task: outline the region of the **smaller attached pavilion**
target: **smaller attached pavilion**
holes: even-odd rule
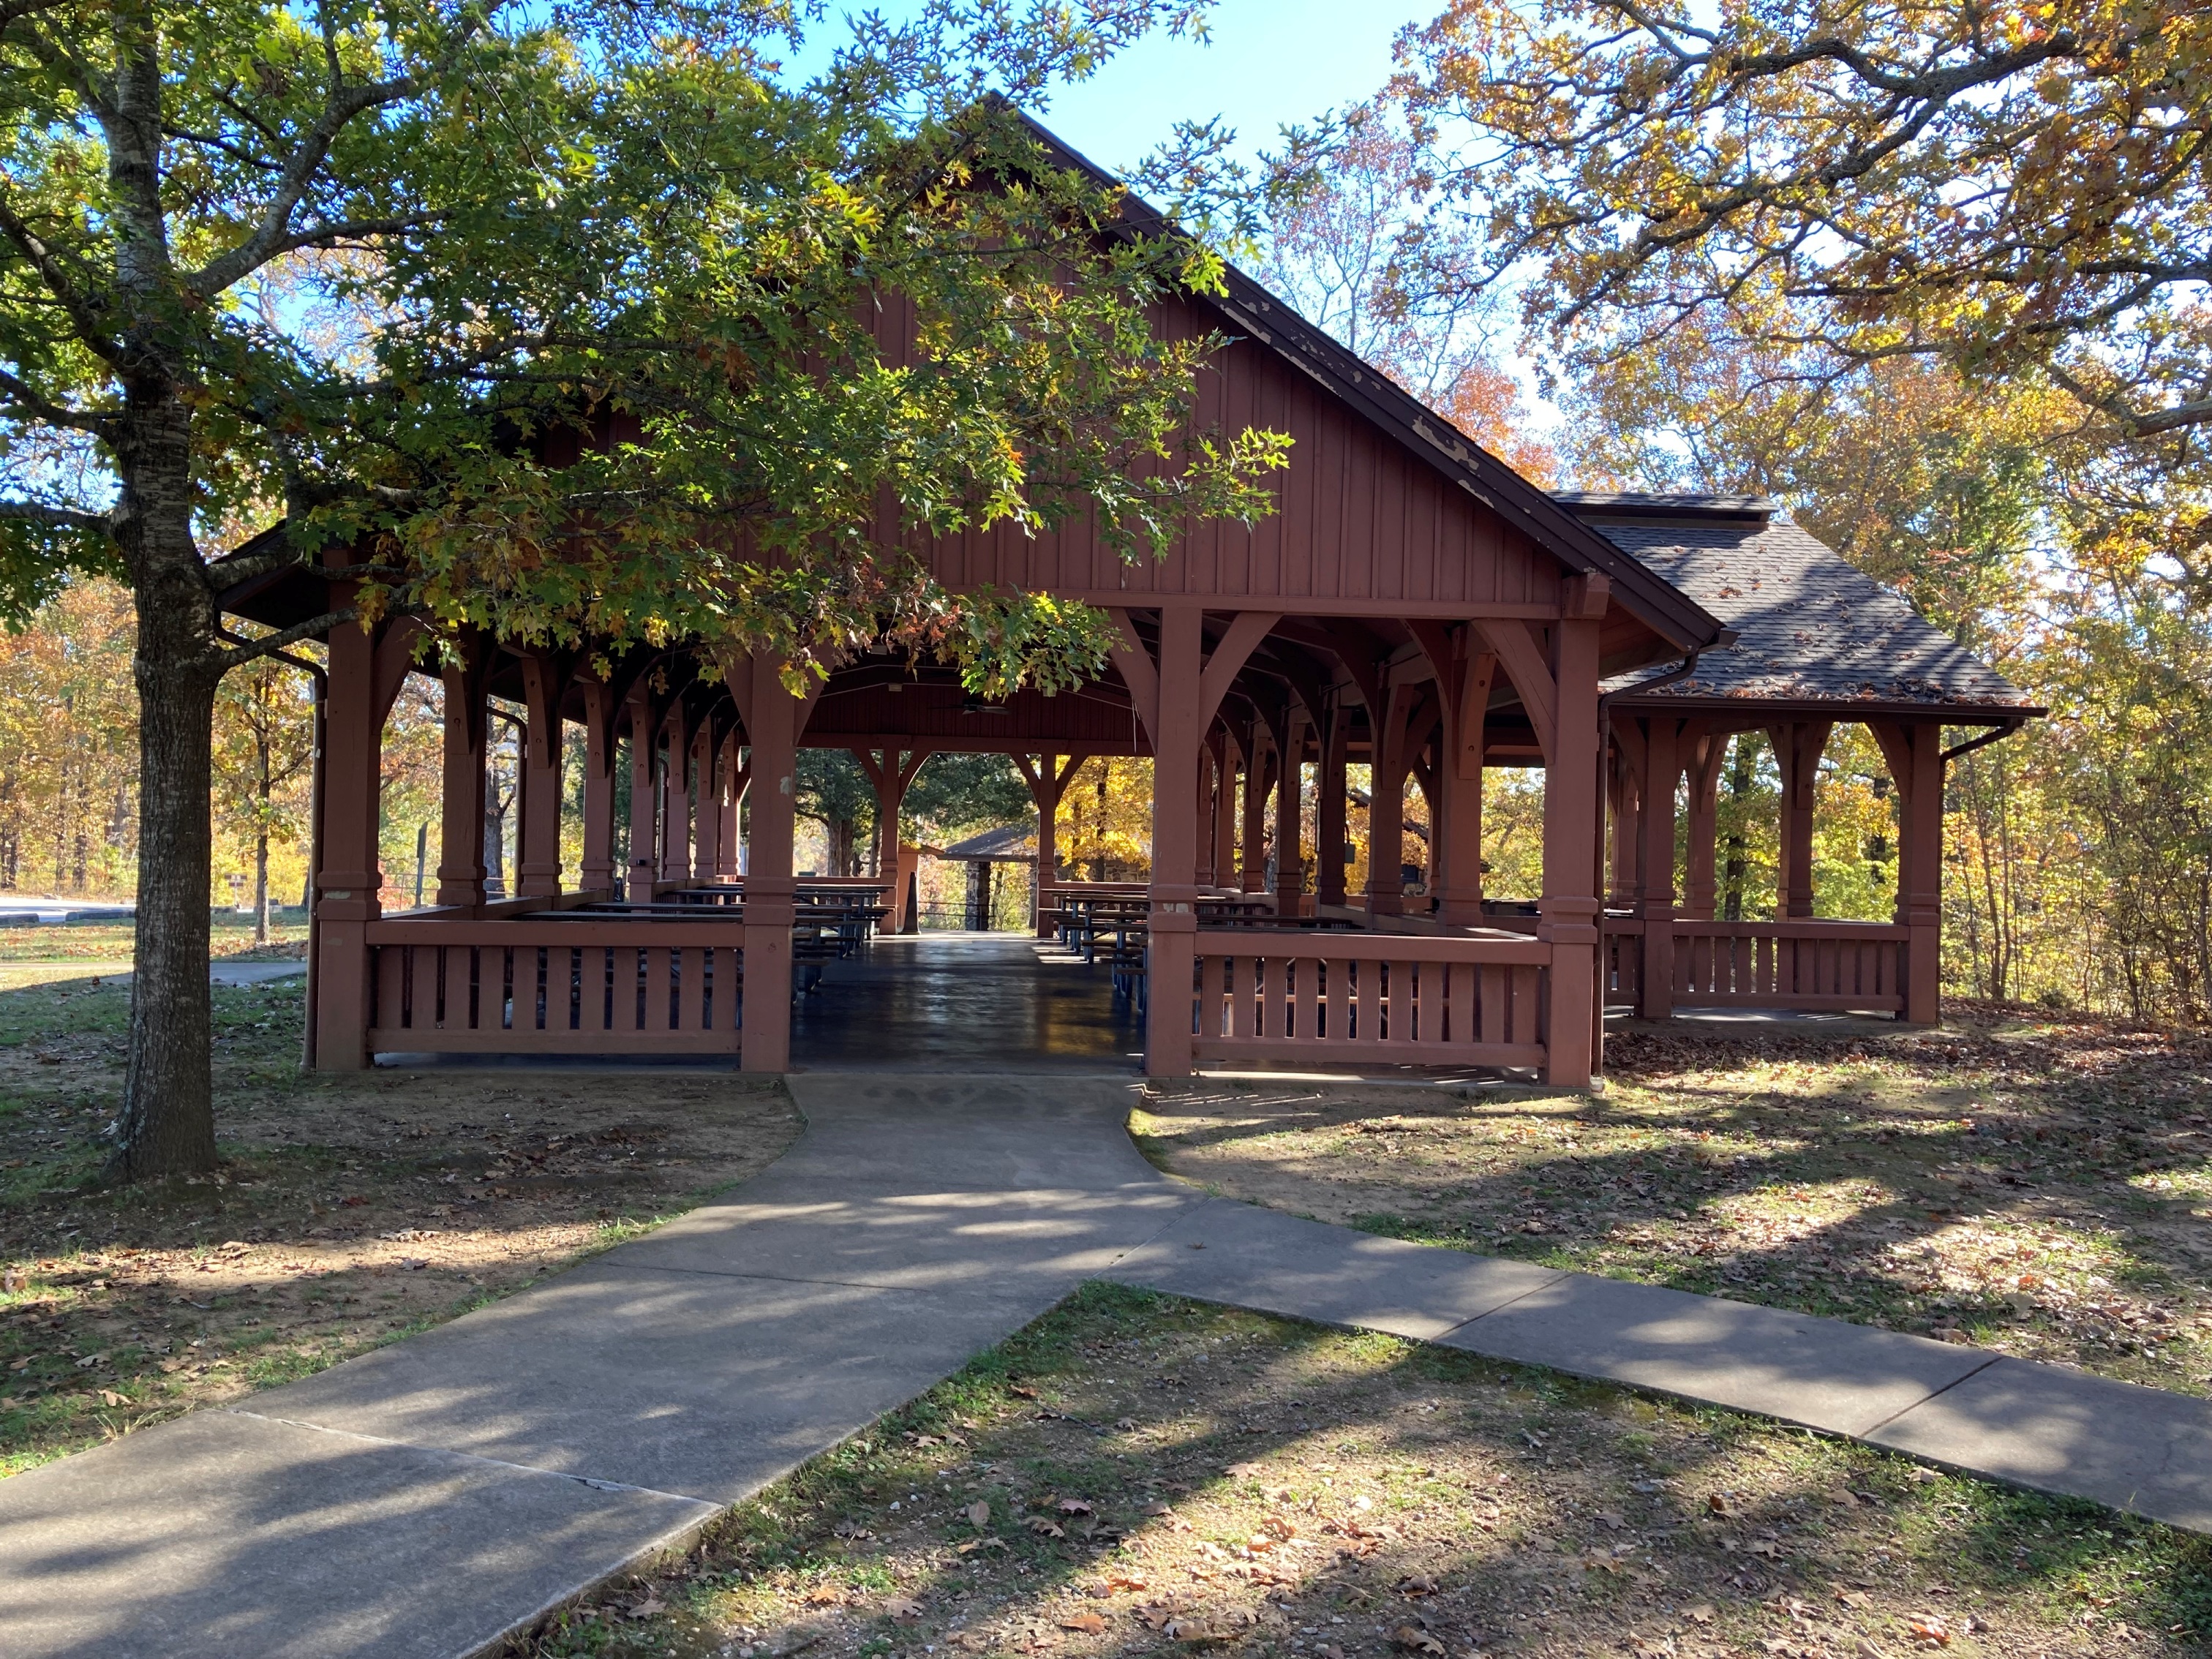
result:
[[[1946,634],[1759,497],[1564,494],[1558,500],[1723,621],[1735,636],[1728,649],[1701,655],[1688,672],[1610,686],[1606,696],[1612,877],[1606,928],[1607,997],[1648,1018],[1666,1018],[1677,1008],[1741,1006],[1890,1012],[1914,1024],[1938,1018],[1943,769],[1948,759],[2014,732],[2043,710]],[[1895,912],[1888,925],[1818,920],[1813,884],[1814,786],[1823,752],[1836,725],[1863,723],[1880,744],[1899,800]],[[1721,765],[1731,735],[1765,732],[1782,778],[1773,922],[1717,920],[1717,826]],[[1941,746],[1945,727],[1976,732],[1948,750]],[[1684,852],[1682,890],[1675,890],[1678,843]],[[1686,834],[1678,821],[1678,795],[1686,795]]]

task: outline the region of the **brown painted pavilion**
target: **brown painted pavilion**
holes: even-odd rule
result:
[[[1081,520],[1030,539],[1012,528],[939,540],[918,550],[948,586],[1015,586],[1106,608],[1120,632],[1107,677],[1076,692],[979,706],[947,671],[881,655],[842,665],[808,697],[789,695],[767,656],[704,678],[690,648],[630,652],[601,678],[588,651],[544,651],[466,636],[443,673],[445,783],[434,903],[386,915],[377,864],[380,732],[416,656],[416,621],[331,633],[321,751],[310,1024],[320,1067],[358,1068],[380,1054],[728,1054],[749,1072],[787,1069],[794,975],[822,971],[820,940],[850,926],[854,884],[803,883],[793,872],[795,753],[803,746],[854,751],[878,793],[877,880],[857,885],[905,913],[913,855],[895,842],[899,801],[925,757],[952,750],[1014,756],[1040,808],[1036,884],[1040,917],[1085,902],[1092,885],[1059,877],[1054,836],[1060,795],[1084,757],[1148,756],[1155,762],[1151,879],[1142,890],[1147,1073],[1176,1076],[1203,1062],[1528,1067],[1565,1086],[1592,1077],[1605,1007],[1825,1009],[1936,1018],[1945,727],[2000,737],[2039,711],[1993,672],[1760,500],[1547,495],[1241,274],[1222,295],[1164,305],[1158,325],[1230,336],[1197,387],[1200,423],[1274,428],[1295,438],[1274,515],[1253,526],[1197,523],[1164,561],[1127,564]],[[1872,728],[1900,799],[1896,915],[1882,924],[1813,915],[1812,805],[1818,762],[1835,723]],[[1784,783],[1776,921],[1715,920],[1715,788],[1727,739],[1745,730],[1771,732]],[[1485,900],[1480,860],[1483,771],[1499,765],[1545,769],[1542,891],[1530,913]],[[487,898],[483,861],[488,698],[526,709],[514,897]],[[1348,763],[1371,766],[1375,801],[1396,801],[1413,778],[1430,806],[1423,890],[1408,896],[1401,815],[1371,811],[1367,890],[1344,891]],[[283,623],[343,604],[346,587],[295,569],[232,590],[231,612]],[[580,866],[561,867],[563,733],[585,732]],[[614,864],[617,765],[630,780],[627,867]],[[1316,844],[1302,844],[1300,783],[1316,768]],[[1687,778],[1686,878],[1676,890],[1677,794]],[[891,305],[883,325],[896,352],[905,320]]]

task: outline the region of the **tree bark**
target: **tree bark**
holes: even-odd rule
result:
[[[143,699],[141,861],[131,1016],[131,1042],[118,1146],[110,1172],[125,1180],[210,1170],[216,1161],[211,1097],[209,971],[210,836],[207,806],[211,789],[212,677],[170,675],[150,668],[143,626],[138,682]]]
[[[129,386],[117,458],[121,484],[113,523],[132,584],[138,622],[133,674],[140,701],[140,848],[129,1052],[123,1107],[106,1175],[124,1182],[209,1170],[217,1163],[212,1106],[209,956],[210,931],[212,732],[215,696],[225,662],[216,626],[216,607],[191,531],[190,411],[173,381],[148,362]]]

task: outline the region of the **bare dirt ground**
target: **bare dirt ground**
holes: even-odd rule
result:
[[[538,1659],[657,1655],[687,1659],[949,1659],[957,1655],[1122,1656],[1206,1653],[1336,1659],[1613,1655],[1635,1659],[1875,1659],[1912,1654],[2180,1657],[2212,1643],[2212,1541],[1940,1474],[1864,1447],[1441,1351],[1094,1285],[945,1383],[744,1505],[687,1558],[565,1612],[526,1650]]]
[[[1748,1037],[1677,1026],[1632,1031],[1608,1040],[1608,1089],[1595,1097],[1522,1089],[1457,1090],[1218,1083],[1153,1090],[1133,1127],[1160,1166],[1230,1195],[1380,1232],[1937,1335],[2172,1390],[2212,1394],[2212,1040],[1965,1007],[1937,1032],[1830,1036],[1804,1030]]]
[[[656,1071],[543,1072],[456,1068],[303,1079],[296,1072],[303,993],[299,981],[216,993],[216,1103],[224,1167],[210,1180],[114,1192],[87,1186],[102,1156],[96,1135],[117,1109],[127,992],[90,974],[0,991],[0,1475],[147,1424],[304,1375],[526,1285],[541,1274],[633,1234],[757,1172],[795,1138],[801,1122],[782,1089],[718,1073]]]

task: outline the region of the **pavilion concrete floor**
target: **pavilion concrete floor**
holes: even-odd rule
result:
[[[1055,1072],[1131,1074],[1142,1060],[1143,1021],[1127,1000],[1115,998],[1105,964],[1090,964],[1053,945],[1012,933],[933,932],[877,939],[855,957],[830,967],[817,989],[798,1000],[793,1014],[791,1060],[795,1070],[954,1072],[964,1074]]]
[[[1976,1474],[2103,1501],[2195,1529],[2212,1530],[2212,1405],[1911,1336],[1364,1235],[1206,1196],[1146,1165],[1122,1130],[1135,1080],[1060,1073],[1024,1076],[799,1073],[790,1084],[809,1127],[779,1163],[730,1196],[521,1295],[231,1409],[199,1413],[0,1482],[0,1650],[15,1659],[156,1652],[170,1657],[471,1656],[707,1524],[716,1514],[926,1388],[1092,1277],[1424,1340],[1683,1395],[1870,1441]]]

